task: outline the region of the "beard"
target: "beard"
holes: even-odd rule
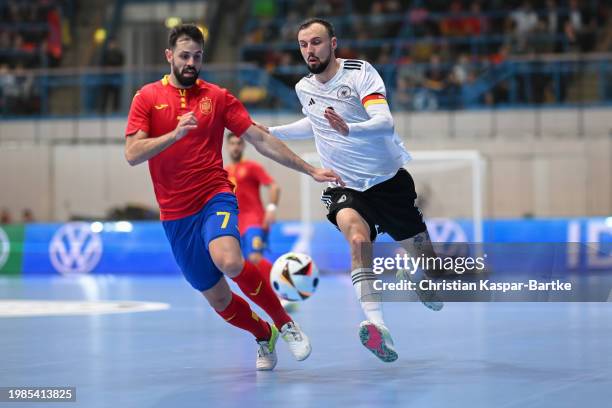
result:
[[[326,61],[321,61],[317,64],[319,65],[311,66],[307,61],[307,66],[310,72],[314,74],[319,74],[325,71],[331,60],[331,52],[329,56]]]
[[[182,86],[189,87],[195,84],[197,80],[199,75],[199,71],[195,69],[195,67],[186,66],[180,71],[177,66],[173,64],[172,67],[174,75],[177,80]],[[192,73],[192,76],[185,76],[186,71]]]

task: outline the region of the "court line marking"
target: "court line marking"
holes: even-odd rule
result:
[[[170,305],[166,303],[154,302],[126,301],[69,301],[47,300],[15,300],[5,299],[0,301],[0,318],[40,317],[43,316],[85,316],[109,314],[158,311],[170,309]]]

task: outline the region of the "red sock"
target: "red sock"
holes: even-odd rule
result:
[[[224,320],[230,324],[250,332],[254,335],[257,340],[268,340],[272,334],[268,323],[259,317],[256,313],[252,311],[248,303],[238,295],[232,292],[232,299],[229,305],[222,311],[216,311]]]
[[[262,257],[256,265],[257,269],[261,272],[261,274],[264,278],[269,285],[270,283],[270,274],[272,267],[272,263],[265,258]]]
[[[263,309],[272,319],[277,328],[281,328],[286,323],[293,320],[284,310],[276,294],[271,287],[267,280],[262,279],[261,273],[254,264],[245,259],[245,264],[240,274],[233,279],[238,285],[245,295]]]

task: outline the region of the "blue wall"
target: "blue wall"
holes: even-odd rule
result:
[[[130,275],[181,275],[175,263],[161,224],[157,222],[131,222],[87,223],[82,222],[63,224],[31,224],[26,227],[24,244],[23,275],[84,273]],[[612,218],[588,218],[559,219],[506,220],[489,220],[484,223],[485,241],[491,243],[506,243],[525,242],[529,243],[574,242],[588,243],[592,242],[607,243],[607,249],[612,241]],[[348,246],[338,231],[331,224],[324,222],[315,223],[312,230],[305,229],[299,222],[284,222],[275,224],[270,236],[269,257],[273,258],[287,251],[310,252],[321,270],[325,272],[342,272],[349,269]],[[428,225],[433,241],[446,242],[470,241],[473,235],[470,222],[446,220],[429,220]],[[392,242],[388,236],[382,236],[378,242]],[[599,255],[612,259],[612,252]]]

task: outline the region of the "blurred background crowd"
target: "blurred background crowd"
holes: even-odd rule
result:
[[[252,109],[296,109],[293,86],[306,72],[296,42],[296,27],[305,17],[322,16],[334,22],[339,40],[338,57],[368,60],[378,68],[387,85],[392,107],[397,110],[431,110],[575,103],[606,104],[612,100],[612,71],[608,54],[612,49],[612,34],[609,2],[600,0],[544,0],[522,1],[481,0],[426,1],[418,0],[267,0],[208,2],[176,1],[90,1],[85,8],[82,0],[0,0],[0,63],[1,81],[0,110],[4,115],[59,114],[80,115],[125,113],[134,90],[141,83],[163,73],[164,36],[167,28],[184,20],[200,24],[208,39],[206,61],[213,68],[202,75],[229,87]],[[135,13],[143,4],[148,7],[148,22],[142,22]],[[134,33],[148,23],[151,35],[139,36]],[[215,64],[231,64],[231,68],[214,69]]]

